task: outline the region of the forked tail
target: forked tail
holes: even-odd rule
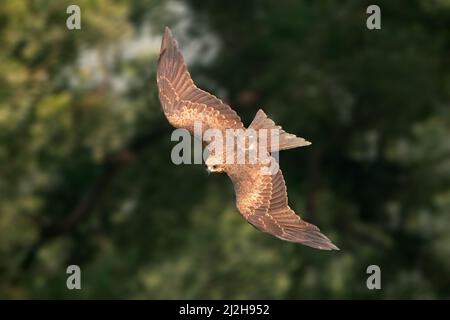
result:
[[[283,130],[281,126],[276,125],[274,121],[269,118],[264,112],[263,110],[259,109],[254,119],[248,128],[257,131],[261,129],[268,129],[268,135],[271,134],[269,130],[273,129],[272,137],[278,140],[278,143],[274,143],[269,137],[270,142],[269,145],[269,151],[277,151],[290,149],[310,145],[311,143],[303,138],[295,136],[294,134],[290,134]]]

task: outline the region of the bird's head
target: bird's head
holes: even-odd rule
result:
[[[219,173],[224,171],[225,167],[225,166],[221,160],[221,158],[213,155],[211,155],[206,159],[205,164],[206,164],[208,173],[214,172],[215,173]]]

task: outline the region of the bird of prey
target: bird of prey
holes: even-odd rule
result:
[[[288,205],[287,191],[282,172],[278,167],[274,174],[261,174],[261,164],[240,164],[217,161],[216,155],[211,155],[205,162],[209,172],[225,172],[232,181],[236,195],[236,206],[243,217],[253,226],[280,239],[324,250],[339,250],[316,226],[301,219]],[[204,130],[211,128],[219,130],[236,129],[247,130],[234,110],[215,96],[197,87],[191,77],[177,43],[173,37],[170,29],[166,27],[161,46],[157,69],[157,79],[159,98],[165,115],[170,124],[177,128],[184,128],[194,134],[194,121],[200,121]],[[258,130],[275,128],[279,130],[279,143],[277,148],[268,151],[284,150],[309,145],[306,140],[287,133],[274,123],[263,111],[259,110],[248,129]]]

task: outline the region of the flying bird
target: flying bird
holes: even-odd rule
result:
[[[173,37],[170,29],[166,27],[161,46],[157,69],[157,81],[159,97],[165,115],[170,124],[177,128],[184,128],[194,135],[194,123],[200,121],[203,129],[215,129],[223,131],[230,129],[239,129],[246,130],[277,129],[279,142],[276,146],[269,147],[268,153],[309,145],[311,143],[304,139],[285,132],[281,127],[277,125],[260,109],[249,127],[245,128],[238,114],[228,105],[215,96],[197,87],[191,77],[177,43]],[[222,172],[227,174],[233,183],[236,195],[236,205],[240,213],[251,225],[264,232],[286,241],[297,243],[323,250],[340,250],[316,226],[303,220],[289,207],[286,187],[282,172],[278,167],[273,174],[263,174],[261,170],[262,163],[245,164],[225,163],[217,154],[212,154],[204,161],[209,172]]]

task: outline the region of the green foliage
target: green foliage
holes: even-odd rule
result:
[[[450,175],[450,144],[449,1],[381,1],[382,30],[368,31],[365,25],[367,1],[187,1],[183,3],[164,1],[80,1],[82,30],[68,31],[65,25],[68,1],[6,1],[0,8],[0,229],[0,298],[444,298],[450,295]],[[281,153],[281,162],[289,192],[291,207],[323,230],[341,248],[340,252],[322,252],[274,239],[253,229],[236,212],[231,182],[224,176],[207,175],[202,165],[173,165],[170,159],[170,131],[156,95],[155,69],[160,37],[166,24],[171,25],[187,57],[202,35],[213,35],[214,58],[202,64],[202,56],[192,58],[191,74],[199,86],[219,94],[249,123],[260,106],[288,131],[312,140],[313,146]],[[71,263],[82,267],[82,291],[66,290],[66,268]],[[382,291],[366,289],[366,268],[375,263],[382,269]]]

